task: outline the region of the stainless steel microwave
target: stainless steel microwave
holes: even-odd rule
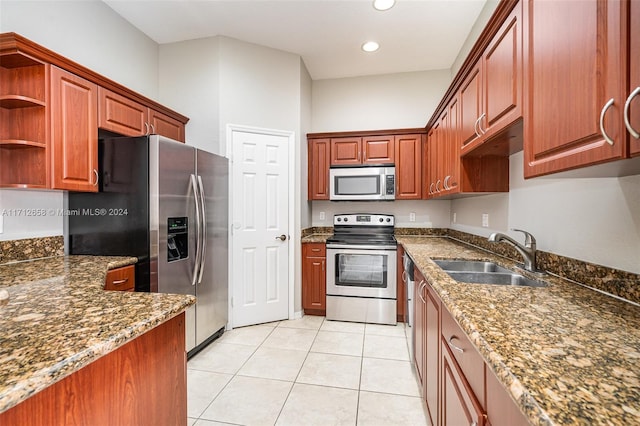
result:
[[[330,200],[337,201],[356,201],[395,200],[395,166],[364,166],[362,167],[340,167],[330,168]]]

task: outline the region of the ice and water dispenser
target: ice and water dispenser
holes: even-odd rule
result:
[[[168,218],[167,250],[168,256],[168,262],[171,262],[187,258],[188,256],[188,217],[174,217],[172,218]]]

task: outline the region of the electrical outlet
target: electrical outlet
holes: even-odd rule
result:
[[[409,215],[409,221],[411,222],[415,222],[416,219],[415,214],[414,212],[410,212]]]
[[[484,213],[483,215],[482,213],[482,227],[489,227],[489,214]]]
[[[325,220],[325,211],[324,213],[323,211],[319,213],[319,219],[321,220]]]
[[[452,222],[455,223],[457,222],[457,214],[455,211],[453,214]]]

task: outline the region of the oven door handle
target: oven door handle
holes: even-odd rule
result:
[[[391,251],[389,250],[397,251],[397,245],[361,245],[339,244],[335,244],[331,243],[326,245],[326,249],[337,249],[360,250],[384,250]]]

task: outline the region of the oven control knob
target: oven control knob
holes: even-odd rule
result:
[[[392,220],[389,218],[387,218],[386,221],[389,222]]]
[[[383,222],[385,220],[383,218],[379,218],[379,222]]]
[[[338,222],[342,221],[342,220],[339,216],[337,219]]]
[[[348,218],[345,217],[344,220],[346,223],[348,220]]]

